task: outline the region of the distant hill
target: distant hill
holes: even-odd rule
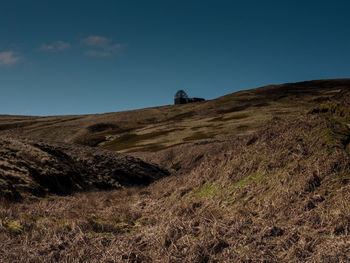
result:
[[[32,137],[99,147],[113,151],[126,152],[133,152],[156,151],[176,145],[188,143],[206,139],[220,139],[231,136],[250,134],[273,118],[283,119],[305,113],[311,108],[326,102],[350,88],[350,79],[337,79],[335,80],[321,80],[268,86],[255,89],[237,92],[213,100],[191,104],[165,106],[129,111],[91,115],[42,117],[0,116],[0,131],[5,132],[11,129],[11,134],[16,133]]]

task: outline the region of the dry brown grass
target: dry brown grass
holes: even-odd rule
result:
[[[43,127],[52,129],[57,125],[63,129],[52,135],[57,139],[82,127],[93,127],[93,131],[86,129],[79,132],[79,136],[98,135],[120,136],[109,123],[122,128],[133,128],[132,150],[158,143],[166,144],[165,139],[175,135],[171,132],[153,137],[149,134],[181,128],[185,131],[175,131],[181,139],[174,144],[180,143],[186,137],[213,132],[211,138],[150,153],[137,153],[133,155],[167,168],[173,174],[145,187],[81,193],[65,196],[51,196],[15,203],[3,199],[0,203],[0,262],[202,262],[350,262],[350,174],[349,170],[350,132],[347,115],[349,105],[348,80],[297,83],[240,92],[208,102],[189,105],[171,106],[117,114],[113,113],[99,116],[81,116],[77,119]],[[48,131],[29,125],[22,128],[35,137]],[[338,106],[327,111],[312,111],[326,107],[317,104],[339,102]],[[18,121],[29,121],[22,117],[16,117]],[[96,122],[109,125],[95,126]],[[57,121],[55,117],[44,121]]]
[[[328,80],[304,82],[269,86],[251,90],[238,92],[221,97],[214,100],[184,105],[173,105],[130,111],[89,115],[41,117],[9,116],[0,116],[0,132],[4,133],[10,129],[11,134],[15,133],[42,139],[48,139],[91,146],[97,146],[111,150],[123,152],[156,151],[183,143],[194,142],[204,138],[219,139],[223,136],[233,136],[250,134],[270,120],[275,117],[285,118],[298,115],[305,112],[321,103],[325,102],[347,90],[350,86],[350,80],[345,79],[341,80]],[[123,141],[122,146],[118,141],[120,137],[124,138],[130,133],[138,136]],[[176,130],[176,132],[167,132],[171,130]],[[199,132],[204,136],[198,136]],[[244,125],[244,129],[240,128]]]
[[[16,204],[2,203],[0,213],[2,227],[0,260],[12,262],[302,262],[348,262],[350,247],[350,196],[349,157],[342,138],[350,134],[341,133],[343,124],[333,120],[310,115],[287,121],[273,121],[258,132],[252,135],[219,142],[209,142],[166,150],[160,153],[163,157],[148,156],[156,162],[163,162],[170,167],[176,162],[178,175],[165,178],[145,188],[136,188],[104,192],[83,193],[65,197],[54,196],[34,202]]]
[[[95,148],[44,141],[32,140],[19,137],[0,136],[0,197],[19,201],[24,198],[43,196],[47,194],[70,194],[74,192],[96,189],[116,189],[126,186],[148,184],[164,176],[170,175],[166,171],[135,158],[121,154]]]

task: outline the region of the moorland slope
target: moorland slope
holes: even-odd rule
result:
[[[74,157],[69,148],[89,151],[100,150],[76,144],[91,144],[91,140],[100,136],[102,141],[92,146],[127,152],[157,166],[151,166],[150,170],[162,171],[148,186],[126,187],[117,190],[82,192],[71,195],[51,195],[14,203],[3,199],[0,208],[0,261],[23,262],[349,262],[350,254],[350,80],[323,80],[270,86],[231,94],[214,100],[196,104],[168,106],[124,113],[112,113],[103,115],[50,117],[53,123],[45,123],[40,131],[39,125],[45,118],[29,119],[22,117],[2,116],[3,138],[18,140],[13,136],[28,134],[31,148],[38,144],[38,137],[46,137],[41,145],[48,145],[48,140],[67,141],[64,152]],[[95,170],[97,174],[112,163],[101,163],[101,170]],[[162,166],[170,172],[170,176],[164,176],[167,172],[157,167]],[[180,130],[166,133],[170,128]],[[62,143],[52,142],[55,148]],[[51,129],[58,130],[55,134],[50,133]],[[173,132],[176,139],[170,140]]]
[[[15,133],[35,138],[52,140],[98,147],[119,152],[152,152],[178,145],[206,139],[221,139],[233,136],[249,134],[253,132],[270,120],[276,117],[281,119],[306,113],[310,108],[326,102],[337,94],[341,94],[350,87],[350,79],[339,79],[337,80],[329,80],[311,81],[278,85],[272,85],[255,89],[237,92],[213,100],[183,105],[174,105],[150,108],[138,110],[112,113],[72,116],[31,117],[19,116],[0,116],[0,132],[5,133],[10,130],[11,135]]]

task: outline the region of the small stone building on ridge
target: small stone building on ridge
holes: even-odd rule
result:
[[[205,101],[205,99],[201,98],[189,98],[185,91],[183,90],[178,90],[175,95],[174,98],[174,104],[185,104],[189,103]]]

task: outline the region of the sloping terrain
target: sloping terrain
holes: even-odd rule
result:
[[[142,153],[137,143],[145,143],[144,147],[160,142],[167,135],[158,133],[155,138],[145,138],[132,144],[124,137],[124,151],[130,150],[134,156],[163,167],[171,172],[170,176],[155,166],[144,172],[159,171],[159,176],[152,177],[151,181],[159,179],[147,186],[106,191],[88,192],[65,196],[50,196],[14,203],[2,199],[0,207],[0,262],[206,262],[350,262],[350,80],[328,80],[271,86],[229,95],[203,104],[181,105],[182,115],[189,109],[200,112],[176,121],[155,122],[155,127],[181,127],[175,125],[198,125],[193,120],[209,117],[222,124],[217,135],[185,141],[179,145],[152,152],[149,147]],[[32,139],[20,139],[3,135],[3,141],[16,140],[10,143],[11,147],[19,141],[46,153],[49,146],[58,149],[84,167],[88,165],[94,150],[103,156],[113,153],[95,148],[36,140],[37,134],[28,126],[10,131],[18,133],[28,132]],[[109,137],[117,128],[103,115],[105,125],[89,123],[81,134],[104,134]],[[246,114],[250,111],[251,128],[239,132],[233,127],[245,122],[245,118],[228,120],[226,114]],[[103,163],[104,156],[93,165],[100,166],[93,169],[98,176],[115,161]],[[123,135],[134,134],[151,125],[144,115],[144,125]],[[214,127],[205,124],[202,131],[213,131]],[[250,105],[246,108],[233,108],[246,104],[251,95]],[[112,145],[112,139],[99,147]],[[213,109],[205,109],[204,105],[213,105]],[[258,107],[254,106],[258,101],[265,104]],[[244,94],[241,102],[237,102],[240,94]],[[156,109],[141,110],[151,113]],[[114,153],[121,158],[131,158]],[[221,113],[213,113],[219,109]]]
[[[183,105],[174,105],[122,112],[90,115],[72,116],[36,117],[10,116],[0,116],[0,132],[11,130],[11,134],[15,133],[41,139],[45,138],[53,140],[99,147],[117,152],[153,152],[176,145],[207,139],[221,139],[232,136],[250,134],[270,120],[275,117],[283,119],[307,112],[311,107],[328,101],[334,96],[349,88],[350,84],[350,79],[340,79],[338,80],[330,80],[312,81],[279,85],[273,85],[255,89],[233,93],[214,100]]]
[[[176,176],[167,177],[145,188],[83,194],[12,205],[3,205],[0,212],[3,228],[1,235],[2,244],[0,256],[13,262],[38,262],[42,261],[79,262],[83,261],[94,262],[348,262],[350,247],[350,198],[349,155],[347,149],[350,133],[347,127],[334,120],[313,114],[289,121],[274,121],[252,135],[211,144],[193,145],[195,154],[202,152],[201,163],[194,165],[192,171]],[[187,151],[184,152],[184,165],[188,159]]]
[[[36,141],[15,137],[6,137],[0,137],[0,197],[13,200],[20,200],[24,197],[43,196],[47,194],[70,194],[76,191],[99,189],[117,189],[123,186],[138,185],[145,185],[170,174],[166,171],[158,167],[144,162],[138,159],[120,154],[82,146],[73,146],[62,143],[56,143],[41,141]]]

